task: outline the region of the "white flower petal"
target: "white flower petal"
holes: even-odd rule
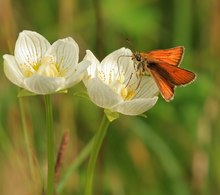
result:
[[[66,71],[67,73],[69,69],[77,65],[79,57],[79,49],[78,45],[72,38],[68,37],[69,38],[61,39],[60,39],[53,43],[46,53],[45,56],[52,56],[58,66],[59,70],[60,70],[61,74],[65,75]]]
[[[19,68],[14,56],[10,55],[7,55],[7,54],[3,56],[4,62],[4,72],[6,76],[10,81],[16,85],[18,85],[20,87],[24,87],[23,83],[24,77]]]
[[[50,43],[41,35],[35,32],[31,31],[24,31],[20,33],[18,38],[16,42],[15,49],[15,57],[19,65],[20,64],[25,64],[30,66],[34,66],[35,65],[39,62],[46,52],[50,45]]]
[[[119,62],[122,60],[120,59],[126,60],[126,61],[130,59],[131,61],[131,58],[127,57],[130,55],[131,57],[131,52],[130,50],[125,48],[121,48],[111,53],[103,59],[103,60],[100,67],[98,67],[100,72],[101,71],[104,72],[105,76],[105,81],[108,83],[113,82],[111,81],[118,79],[121,73],[121,68]],[[129,64],[125,64],[128,66],[129,68]],[[125,57],[126,58],[121,58],[121,57]]]
[[[127,85],[131,78],[137,77],[136,76],[136,72],[134,67],[134,63],[132,59],[132,53],[130,49],[128,49],[122,48],[121,51],[121,55],[119,56],[117,61],[120,75],[123,75],[124,79],[124,84]]]
[[[100,64],[100,62],[98,60],[90,50],[86,50],[86,54],[83,60],[87,60],[91,62],[91,64],[88,68],[87,70],[87,74],[88,76],[93,78],[93,77],[97,76],[97,68]]]
[[[104,84],[101,80],[97,78],[92,78],[94,79],[90,79],[87,83],[87,86],[86,86],[91,100],[97,105],[103,108],[109,108],[117,104],[122,101],[122,98],[111,89],[108,85]]]
[[[159,94],[159,90],[155,82],[151,76],[144,76],[139,79],[141,80],[137,79],[136,78],[136,82],[134,86],[134,87],[138,86],[137,90],[136,88],[137,94],[133,97],[136,98],[149,98],[153,97],[158,94]],[[131,84],[133,81],[132,79]],[[139,87],[138,85],[139,83]]]
[[[119,104],[111,108],[111,110],[127,115],[139,115],[145,112],[154,106],[158,99],[158,97],[154,97],[152,98],[148,98],[134,99],[130,101],[126,101]]]
[[[31,77],[27,78],[24,80],[25,88],[28,90],[37,94],[48,94],[56,92],[65,88],[65,78],[61,77],[52,78],[50,77],[41,76],[37,74],[36,74]]]
[[[69,71],[67,75],[65,75],[66,81],[66,87],[68,88],[74,85],[82,80],[86,72],[86,70],[91,63],[90,61],[85,60],[81,61],[77,66],[77,69],[72,71]]]

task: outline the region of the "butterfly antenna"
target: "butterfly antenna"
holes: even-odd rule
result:
[[[129,38],[126,38],[127,45],[131,47],[132,48],[134,48],[134,46]]]
[[[122,55],[120,56],[119,56],[117,60],[117,64],[118,68],[119,76],[121,78],[120,68],[119,63],[119,59],[124,56]]]
[[[117,63],[119,75],[120,79],[121,77],[120,64],[119,66],[120,62],[119,64],[120,60],[119,62],[120,58],[125,57],[132,57],[129,55],[120,55],[117,60]]]

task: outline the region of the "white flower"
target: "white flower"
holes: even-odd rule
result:
[[[100,63],[96,58],[91,51],[87,50],[86,55],[84,59],[88,60],[92,63],[87,69],[87,74],[83,80],[86,87],[88,91],[89,96],[93,102],[97,105],[101,107],[112,111],[113,112],[118,112],[127,115],[138,115],[148,110],[155,105],[158,98],[158,94],[159,90],[153,79],[149,76],[137,77],[136,72],[134,68],[134,63],[132,59],[131,60],[132,52],[128,49],[122,48],[115,51],[110,54]]]
[[[3,56],[4,62],[4,71],[7,78],[13,83],[20,87],[37,94],[47,94],[54,93],[58,91],[63,90],[72,86],[80,81],[83,77],[84,73],[86,69],[89,65],[89,61],[83,61],[78,64],[79,54],[79,49],[77,43],[73,39],[69,37],[64,39],[60,39],[55,42],[51,45],[43,36],[35,32],[31,31],[24,31],[20,33],[15,46],[14,56],[7,54]]]

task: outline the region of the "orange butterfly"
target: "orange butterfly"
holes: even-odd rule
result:
[[[168,49],[160,50],[156,50],[144,53],[145,52],[141,53],[137,52],[133,53],[132,58],[133,59],[135,63],[135,67],[139,74],[140,77],[148,72],[154,79],[158,87],[163,98],[167,101],[169,101],[173,99],[174,95],[174,90],[175,86],[187,85],[188,84],[192,82],[196,78],[196,74],[190,71],[180,68],[179,66],[182,60],[184,53],[184,48],[183,46],[179,46],[177,47]]]

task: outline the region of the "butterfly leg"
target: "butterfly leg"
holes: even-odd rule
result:
[[[148,67],[148,62],[146,61],[144,61],[142,66],[142,70],[143,76],[147,76],[150,77],[151,76],[147,67]]]
[[[138,89],[140,85],[142,80],[142,75],[140,78],[139,76],[139,81],[137,86],[136,89],[137,90]]]
[[[127,88],[130,82],[133,75],[133,74],[132,72],[127,83],[125,87],[126,88]]]

